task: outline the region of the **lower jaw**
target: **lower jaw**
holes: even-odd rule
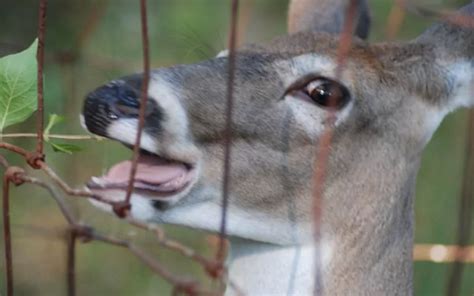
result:
[[[193,186],[196,181],[196,170],[193,169],[188,172],[188,180],[180,187],[173,190],[167,191],[159,188],[160,185],[149,185],[148,189],[144,184],[141,189],[139,184],[132,189],[132,193],[140,194],[143,197],[152,201],[161,201],[168,202],[172,203],[176,198],[184,192],[188,191]],[[87,188],[92,192],[101,195],[105,195],[115,201],[124,200],[126,196],[128,189],[128,184],[104,184],[102,185],[93,181],[93,179],[87,184]],[[113,192],[113,194],[109,193]]]
[[[147,198],[152,201],[171,202],[175,197],[188,189],[192,184],[187,184],[181,188],[177,190],[166,192],[159,192],[157,191],[138,188],[132,188],[132,194],[135,193]],[[127,187],[110,187],[104,188],[89,186],[87,186],[88,190],[99,195],[105,195],[105,198],[114,201],[120,201],[125,199],[127,194]],[[106,194],[111,193],[113,194]]]

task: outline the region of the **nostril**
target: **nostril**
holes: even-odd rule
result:
[[[87,96],[83,109],[84,121],[88,130],[99,135],[106,136],[106,131],[109,125],[116,120],[139,117],[141,94],[140,85],[132,81],[116,80],[96,89]],[[157,125],[162,116],[161,112],[155,100],[148,98],[145,110],[145,116],[149,122],[153,122],[153,126]]]
[[[139,114],[140,103],[138,97],[139,96],[136,90],[126,84],[124,84],[119,86],[115,86],[115,96],[114,100],[109,103],[112,103],[114,109],[118,112],[120,116],[137,117]]]
[[[137,99],[132,99],[131,97],[127,96],[125,97],[120,97],[118,101],[116,102],[115,107],[120,113],[126,116],[138,116],[139,112],[140,105]]]

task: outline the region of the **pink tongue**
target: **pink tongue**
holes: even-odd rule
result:
[[[184,164],[172,163],[157,157],[142,155],[139,158],[135,180],[151,184],[157,184],[157,185],[165,183],[177,178],[187,173],[187,170]],[[113,166],[103,178],[106,182],[115,183],[123,183],[129,181],[131,166],[132,165],[131,161],[124,161]]]

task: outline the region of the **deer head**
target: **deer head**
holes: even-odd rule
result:
[[[239,49],[236,57],[232,168],[228,218],[228,234],[232,236],[279,245],[294,245],[312,241],[312,174],[316,163],[315,150],[326,127],[332,125],[334,132],[324,191],[322,226],[324,236],[349,255],[358,255],[369,264],[374,261],[364,250],[370,250],[372,257],[389,256],[394,263],[401,256],[410,262],[412,235],[412,196],[421,152],[446,114],[459,108],[473,106],[474,34],[472,29],[446,23],[435,25],[412,42],[371,44],[355,37],[342,76],[335,78],[337,52],[347,1],[293,0],[290,7],[289,35],[278,38],[268,44]],[[150,82],[146,120],[141,145],[142,151],[132,199],[132,215],[139,219],[180,225],[217,232],[220,225],[222,195],[221,190],[224,152],[222,143],[225,127],[226,89],[228,57],[222,55],[200,63],[153,70]],[[112,81],[90,93],[86,99],[83,111],[85,125],[90,132],[130,145],[135,141],[142,74],[136,74]],[[105,176],[93,178],[88,185],[89,189],[113,200],[124,199],[129,174],[130,162],[125,161],[114,166]],[[361,1],[354,33],[366,38],[370,21],[366,1]],[[474,3],[459,12],[474,15]],[[343,262],[339,262],[341,274],[346,270]],[[331,112],[336,120],[326,120]],[[373,269],[388,278],[390,274]]]

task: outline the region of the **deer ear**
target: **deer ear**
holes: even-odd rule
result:
[[[432,64],[432,68],[442,69],[447,77],[448,84],[450,91],[448,102],[449,109],[453,110],[460,107],[467,107],[474,106],[474,1],[452,15],[448,16],[446,21],[434,25],[417,38],[416,43],[428,49],[434,56],[435,61]]]
[[[439,57],[446,56],[453,58],[468,59],[472,64],[474,53],[474,1],[451,16],[448,16],[446,22],[435,24],[422,34],[416,41],[423,44],[431,44],[434,46]]]
[[[350,0],[291,0],[289,9],[288,24],[288,32],[291,34],[304,31],[316,31],[336,34],[340,33],[343,29],[347,7]],[[357,15],[354,30],[354,34],[362,39],[366,39],[369,34],[371,20],[369,8],[366,0],[358,0]]]

